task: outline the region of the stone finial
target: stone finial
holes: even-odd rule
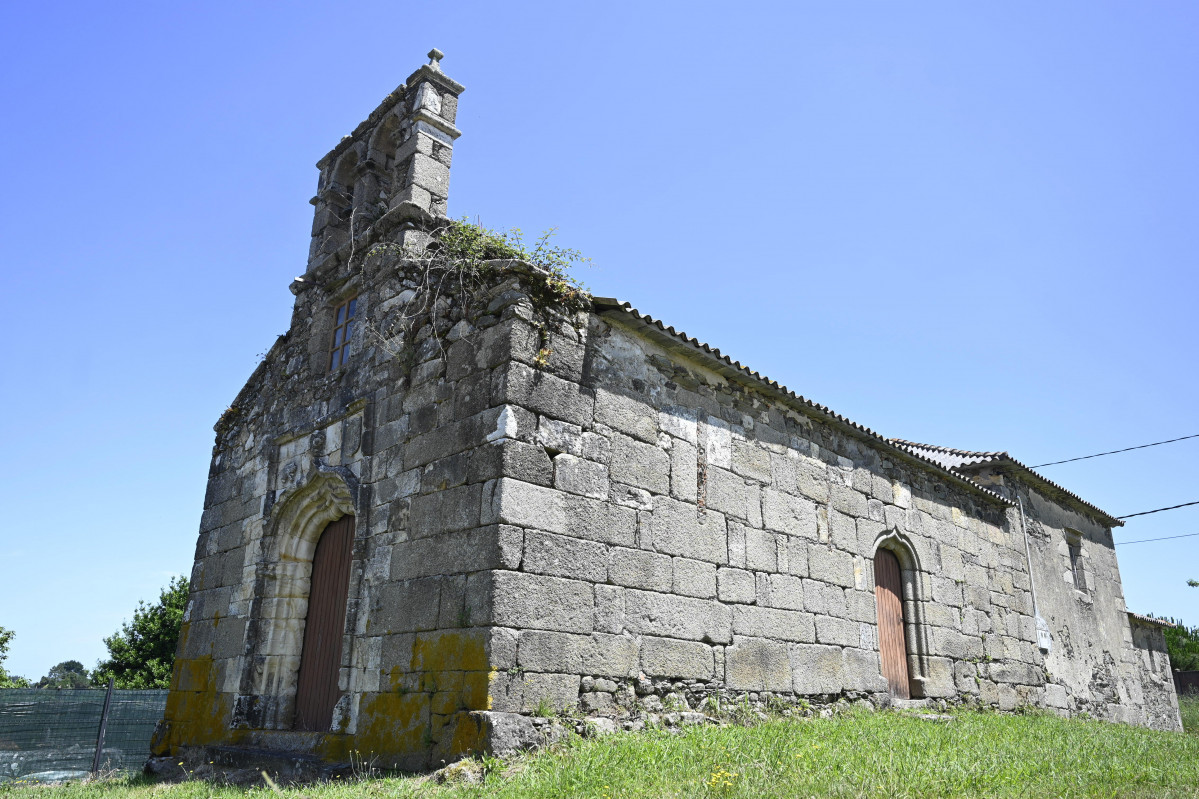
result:
[[[432,48],[427,55],[430,60],[429,65],[440,72],[440,60],[444,57],[444,53],[436,48]]]

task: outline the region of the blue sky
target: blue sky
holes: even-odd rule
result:
[[[0,370],[0,500],[9,517],[0,539],[0,624],[18,633],[7,666],[34,679],[65,658],[95,665],[107,636],[174,575],[190,572],[215,422],[291,315],[290,279],[304,270],[317,174],[313,164],[438,46],[446,73],[463,84],[450,213],[533,232],[557,225],[560,243],[584,250],[596,264],[580,276],[597,294],[621,298],[882,434],[968,449],[1005,450],[1032,464],[1196,433],[1195,309],[1199,252],[1199,6],[1181,2],[1088,2],[918,3],[661,3],[32,3],[6,5],[0,27],[0,134],[9,186],[0,199],[4,304],[10,328],[7,368]],[[1043,473],[1118,516],[1199,499],[1196,440],[1045,469]],[[1118,547],[1129,609],[1199,621],[1199,537]],[[1117,541],[1199,532],[1199,506],[1130,520]]]

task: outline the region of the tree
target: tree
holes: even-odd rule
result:
[[[1189,628],[1184,625],[1181,620],[1169,619],[1163,619],[1178,625],[1174,628],[1163,628],[1172,669],[1183,671],[1192,671],[1199,670],[1199,626]]]
[[[1191,587],[1199,587],[1199,580],[1191,579],[1187,581],[1187,585]]]
[[[24,688],[29,687],[29,681],[22,677],[14,675],[9,675],[4,668],[3,664],[7,657],[10,642],[15,637],[15,633],[0,626],[0,688]]]
[[[92,679],[85,667],[79,661],[69,660],[60,663],[50,668],[47,674],[32,687],[42,689],[67,689],[86,688],[92,686]]]
[[[180,629],[189,591],[188,578],[178,577],[172,579],[167,587],[161,591],[158,602],[151,606],[140,600],[131,620],[123,624],[120,630],[103,640],[109,651],[109,658],[99,663],[93,674],[95,684],[104,684],[112,676],[116,688],[133,689],[168,688],[170,681]]]

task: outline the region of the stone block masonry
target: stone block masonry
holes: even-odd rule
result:
[[[1177,730],[1177,708],[1154,634],[1128,621],[1111,539],[1112,518],[1019,465],[992,460],[966,470],[961,453],[890,441],[792,393],[616,301],[597,299],[545,322],[537,267],[510,261],[491,263],[469,294],[430,287],[425,256],[444,215],[459,85],[443,74],[437,52],[322,162],[308,271],[294,282],[294,320],[219,422],[170,702],[155,742],[158,753],[199,757],[213,748],[286,751],[337,763],[356,750],[387,766],[418,769],[533,734],[531,715],[574,708],[614,722],[648,711],[690,713],[728,701],[889,701],[897,684],[913,697],[1015,708],[1026,704]],[[327,729],[294,730],[297,697],[316,547],[326,524],[353,515],[355,533],[334,706]],[[900,564],[899,619],[878,618],[874,564],[883,549]],[[356,307],[349,361],[330,369],[336,310]],[[904,675],[888,681],[879,655],[884,641],[901,640]],[[1037,639],[1038,614],[1052,634],[1048,650]]]

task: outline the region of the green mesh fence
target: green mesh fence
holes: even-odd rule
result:
[[[77,778],[86,775],[92,767],[107,689],[49,690],[27,689],[2,689],[0,693],[0,784],[19,781],[44,781]],[[163,718],[168,690],[113,690],[99,766],[103,770],[138,770],[149,756],[149,746],[156,723]]]

